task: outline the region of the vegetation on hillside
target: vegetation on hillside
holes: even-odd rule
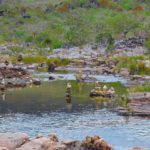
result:
[[[142,75],[150,75],[150,68],[146,65],[145,60],[148,60],[148,57],[142,56],[136,56],[132,57],[122,57],[116,58],[118,62],[117,66],[115,67],[119,70],[122,68],[128,68],[131,75],[135,74]]]
[[[114,39],[118,39],[128,37],[137,36],[141,36],[148,37],[150,33],[149,27],[150,23],[150,13],[149,9],[150,3],[148,0],[121,0],[114,1],[110,0],[47,0],[43,1],[37,0],[12,0],[0,0],[0,43],[9,42],[18,43],[22,43],[27,46],[37,47],[49,47],[53,49],[61,47],[75,46],[77,45],[79,46],[88,43],[96,43],[103,42],[106,38],[112,46]]]

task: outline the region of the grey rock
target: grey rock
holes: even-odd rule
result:
[[[14,150],[18,147],[19,147],[23,144],[29,140],[29,138],[27,134],[21,133],[0,133],[0,147],[5,147],[10,150]]]
[[[130,73],[128,68],[121,68],[120,71],[120,75],[125,76],[127,77],[127,75],[128,77]]]
[[[8,148],[4,147],[0,147],[0,150],[10,150]]]
[[[41,138],[31,140],[31,141],[25,143],[25,144],[15,150],[46,150],[47,145],[49,147],[50,146],[49,143],[49,139],[45,137],[41,137]]]
[[[34,85],[41,85],[41,81],[37,78],[33,78],[32,81]]]

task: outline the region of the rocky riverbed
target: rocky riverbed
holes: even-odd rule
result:
[[[122,76],[126,78],[128,82],[124,85],[128,87],[139,84],[142,84],[150,80],[150,76],[136,75],[131,74],[131,71],[127,68],[120,68],[120,70],[117,69],[118,61],[115,57],[125,56],[126,57],[138,56],[146,53],[147,49],[144,47],[144,43],[145,39],[141,37],[135,37],[131,38],[117,41],[115,41],[114,46],[114,51],[112,51],[110,55],[106,53],[106,46],[102,44],[94,45],[90,45],[90,44],[80,47],[64,48],[56,49],[51,52],[44,49],[43,50],[47,52],[46,58],[48,59],[54,58],[62,60],[66,58],[70,59],[70,63],[66,66],[62,67],[63,66],[52,66],[53,69],[49,71],[67,71],[70,73],[78,74],[81,71],[83,75],[81,80],[80,78],[79,81],[86,82],[86,81],[90,81],[95,82],[96,78],[91,78],[87,75],[118,75]],[[9,43],[4,45],[0,45],[0,54],[3,54],[0,57],[0,78],[2,78],[6,76],[6,83],[10,83],[14,82],[13,83],[8,85],[24,87],[32,82],[31,75],[32,73],[37,71],[38,69],[39,68],[44,70],[45,69],[49,68],[49,66],[46,66],[46,63],[41,64],[35,63],[29,65],[25,64],[15,66],[15,65],[10,64],[6,67],[4,63],[5,61],[9,61],[9,58],[10,54],[15,56],[19,55],[11,51],[11,47],[19,47],[19,45],[15,45]],[[142,60],[142,64],[143,62],[149,69],[150,65],[150,61],[148,60]],[[32,49],[31,53],[32,56],[34,56],[34,52],[38,52],[37,51],[36,49]],[[20,73],[20,71],[22,75],[13,75],[15,74],[11,72],[15,72],[16,71]],[[23,50],[21,53],[22,56],[27,56],[31,54],[27,54],[25,54]],[[50,76],[49,79],[52,80],[56,79],[55,76]],[[39,84],[40,82],[36,79],[33,83]],[[26,75],[29,70],[31,74]],[[7,68],[5,71],[5,73],[3,68]],[[24,45],[20,45],[21,48]],[[25,70],[23,76],[23,70]],[[6,56],[4,58],[3,55],[4,55]],[[35,54],[36,57],[36,53]]]
[[[36,138],[30,139],[28,135],[23,133],[0,133],[0,150],[40,150],[111,150],[113,149],[108,143],[98,136],[90,137],[89,136],[87,137],[82,141],[70,140],[66,140],[60,141],[56,135],[55,134],[51,134],[47,137],[41,136],[43,135],[38,135]]]

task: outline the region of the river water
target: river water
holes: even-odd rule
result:
[[[95,85],[92,83],[77,83],[74,81],[69,81],[72,85],[72,103],[67,103],[65,99],[65,88],[68,81],[64,80],[59,81],[49,82],[43,82],[41,86],[34,86],[22,89],[13,89],[6,91],[5,95],[1,95],[0,100],[0,132],[24,132],[28,134],[33,137],[39,134],[47,135],[50,133],[57,133],[60,139],[82,139],[88,135],[99,135],[109,143],[117,150],[126,150],[130,148],[135,146],[139,146],[147,148],[150,148],[150,121],[148,118],[132,117],[128,117],[120,116],[110,110],[115,107],[119,105],[124,105],[127,103],[125,101],[118,99],[117,100],[113,99],[109,100],[100,98],[92,99],[88,96],[90,91]],[[126,93],[126,89],[118,82],[108,83],[108,86],[113,86],[119,96]]]

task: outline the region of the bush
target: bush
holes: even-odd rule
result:
[[[133,7],[133,12],[137,13],[143,11],[144,9],[141,5],[137,5],[134,9]]]
[[[60,40],[56,38],[53,38],[51,45],[51,48],[54,49],[60,48],[63,44],[64,43]]]
[[[100,0],[100,2],[99,2],[101,7],[107,8],[109,5],[109,0]]]
[[[48,33],[46,32],[42,32],[40,33],[36,36],[35,40],[37,44],[38,45],[42,46],[46,46],[49,45],[50,47],[51,42],[52,42]]]
[[[134,87],[129,88],[129,92],[150,92],[150,83],[145,83],[147,84],[141,85]]]
[[[58,11],[62,13],[68,12],[69,10],[69,3],[65,2],[63,3],[61,3],[63,4],[59,6]]]
[[[54,63],[56,66],[64,66],[69,64],[70,62],[70,60],[69,59],[65,59],[53,58],[49,58],[46,63],[47,63],[47,65]]]
[[[24,49],[23,47],[19,47],[15,46],[16,47],[10,47],[10,50],[14,53],[16,54],[21,52],[25,50]]]
[[[130,74],[134,74],[145,75],[150,75],[150,68],[146,67],[145,63],[143,62],[143,58],[142,56],[138,56],[136,57],[121,57],[117,58],[117,60],[119,63],[117,65],[117,69],[120,70],[122,68],[128,68],[130,72]]]
[[[44,56],[25,56],[27,57],[23,57],[23,62],[27,64],[38,63],[42,63],[46,62],[47,58]]]
[[[122,7],[127,10],[131,10],[133,8],[135,0],[122,0],[119,2]]]
[[[19,30],[18,31],[17,30],[15,34],[17,38],[21,38],[25,36],[25,31]]]
[[[144,44],[145,46],[149,51],[150,54],[150,40],[147,40],[147,42],[146,40]]]

